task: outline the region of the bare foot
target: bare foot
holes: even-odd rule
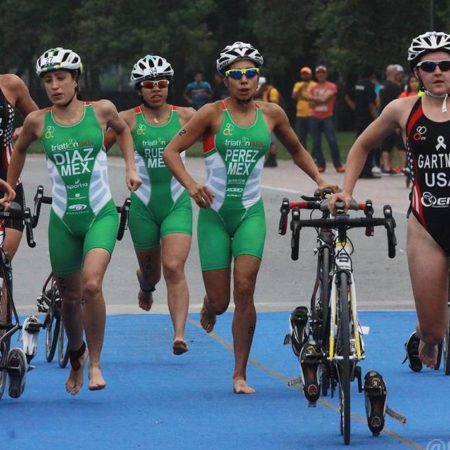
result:
[[[175,339],[173,343],[173,353],[176,355],[181,355],[185,353],[189,350],[188,346],[185,340],[183,339]]]
[[[233,384],[233,392],[237,394],[253,394],[257,391],[256,390],[248,385],[244,379],[234,379]]]
[[[106,387],[106,383],[102,375],[101,370],[99,366],[90,366],[89,369],[89,390],[93,391],[100,390],[104,389]]]
[[[153,297],[152,293],[154,290],[154,288],[145,286],[143,284],[141,281],[141,273],[139,269],[136,272],[140,288],[138,295],[138,303],[140,308],[148,312],[151,308],[153,303]]]
[[[88,355],[88,350],[87,347],[82,356],[78,360],[79,366],[76,370],[72,367],[68,378],[65,385],[67,392],[75,396],[80,390],[83,384],[83,376],[84,366],[86,362]]]
[[[200,312],[200,323],[203,329],[208,333],[209,333],[214,330],[214,326],[216,322],[216,316],[214,313],[210,313],[206,308],[204,303]]]
[[[430,368],[435,368],[437,361],[437,357],[438,351],[436,345],[427,344],[421,340],[419,344],[419,358],[423,364]]]

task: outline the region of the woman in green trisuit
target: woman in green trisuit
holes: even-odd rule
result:
[[[198,237],[201,264],[206,293],[200,319],[202,327],[208,332],[212,331],[217,315],[224,313],[229,306],[231,289],[231,275],[233,274],[233,292],[235,307],[232,329],[234,342],[235,366],[233,377],[233,389],[235,393],[251,394],[256,390],[247,384],[246,369],[256,323],[256,314],[254,300],[255,285],[262,258],[266,229],[263,202],[261,196],[261,175],[265,155],[270,146],[272,130],[294,158],[295,163],[315,181],[320,189],[328,186],[306,149],[302,146],[291,127],[288,119],[281,107],[274,103],[254,101],[263,59],[257,49],[246,43],[236,42],[222,49],[216,64],[218,72],[224,77],[224,82],[229,92],[228,98],[203,106],[168,145],[164,153],[164,159],[169,168],[199,206]],[[205,185],[201,185],[190,176],[182,163],[180,154],[202,136],[207,178]],[[233,258],[234,262],[233,273],[230,267]]]
[[[72,50],[57,47],[47,50],[36,62],[37,75],[42,78],[45,90],[53,106],[29,114],[26,118],[12,157],[8,173],[8,184],[15,186],[25,163],[27,149],[33,141],[39,139],[45,151],[53,198],[48,232],[51,265],[62,299],[62,313],[69,346],[71,370],[65,386],[68,393],[77,394],[83,383],[83,369],[89,356],[89,390],[100,390],[106,386],[100,366],[100,356],[104,338],[105,322],[105,305],[102,289],[103,279],[115,244],[118,225],[118,217],[108,182],[107,163],[104,141],[104,133],[107,127],[114,129],[126,163],[126,185],[132,192],[142,183],[134,166],[132,138],[126,123],[120,118],[114,105],[106,100],[87,102],[78,98],[78,84],[82,69],[80,57]],[[83,341],[83,331],[86,335],[87,345]]]
[[[185,263],[190,249],[192,229],[192,209],[189,195],[167,168],[162,158],[164,148],[196,111],[192,108],[178,107],[167,103],[169,88],[174,72],[170,64],[165,58],[155,55],[147,55],[136,62],[131,73],[131,82],[141,100],[141,104],[120,114],[130,128],[134,141],[136,166],[143,183],[131,196],[132,200],[129,215],[129,226],[139,266],[137,273],[139,287],[138,300],[140,308],[149,311],[153,303],[153,292],[161,277],[161,264],[167,288],[168,305],[174,330],[172,348],[173,354],[180,355],[189,350],[184,335],[189,303],[189,294],[184,272]],[[114,133],[108,133],[107,147],[112,143]]]

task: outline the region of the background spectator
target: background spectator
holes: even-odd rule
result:
[[[396,64],[391,64],[386,67],[385,76],[386,78],[379,95],[380,101],[379,112],[381,113],[388,103],[398,98],[402,91],[401,85],[404,74],[403,66]],[[381,144],[381,174],[396,174],[392,166],[394,147],[399,148],[403,148],[402,139],[398,131],[385,138]]]
[[[295,130],[298,137],[304,146],[307,147],[307,137],[310,132],[310,127],[311,109],[308,100],[308,90],[317,83],[312,78],[312,71],[309,67],[305,66],[300,69],[300,81],[298,81],[294,84],[292,92],[292,97],[296,102],[296,107]]]
[[[211,86],[209,82],[205,81],[202,72],[197,72],[194,77],[194,81],[188,83],[186,87],[183,95],[185,99],[194,109],[198,110],[202,106],[210,101],[212,96],[212,90]]]
[[[281,99],[281,95],[278,89],[273,86],[274,85],[269,84],[267,78],[260,76],[258,83],[258,89],[255,95],[255,99],[260,99],[263,101],[268,102],[275,103],[280,105]],[[277,167],[277,161],[276,157],[277,151],[277,138],[273,132],[271,135],[271,144],[265,160],[264,167]]]
[[[308,99],[310,103],[312,111],[311,124],[311,133],[313,141],[313,154],[320,172],[326,171],[326,162],[322,151],[321,140],[322,132],[326,136],[330,149],[333,163],[337,172],[342,174],[345,170],[341,163],[339,148],[337,143],[334,120],[334,108],[337,92],[337,85],[327,80],[328,72],[326,66],[318,65],[315,70],[317,84],[311,87],[308,92]]]
[[[361,76],[356,84],[345,96],[345,100],[348,105],[354,112],[354,116],[356,132],[356,136],[359,136],[377,116],[377,108],[375,86],[372,80],[375,74],[374,68],[367,66],[363,71]],[[374,166],[373,155],[376,151],[372,150],[371,155],[373,157],[368,157],[359,178],[378,178],[380,174],[375,171],[371,172]]]

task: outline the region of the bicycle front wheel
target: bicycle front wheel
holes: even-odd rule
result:
[[[350,372],[350,343],[349,300],[348,294],[349,290],[348,278],[346,273],[342,272],[339,278],[340,283],[339,292],[339,308],[337,328],[338,337],[337,342],[337,355],[341,358],[337,360],[337,372],[339,380],[339,399],[340,421],[340,429],[345,444],[348,445],[350,442],[351,424],[350,385],[351,381]]]
[[[10,347],[10,336],[5,337],[6,332],[7,332],[6,328],[11,324],[12,318],[11,308],[9,300],[8,292],[5,284],[0,290],[0,324],[5,328],[0,330],[0,400],[2,397],[4,392],[7,379],[7,359]]]
[[[443,346],[443,362],[445,375],[450,375],[450,322],[449,322],[446,333],[444,337]],[[450,320],[450,303],[449,301],[448,308],[448,312],[449,318]],[[450,298],[450,291],[449,293],[449,300]]]
[[[46,334],[46,358],[47,362],[51,362],[53,359],[55,354],[58,337],[58,333],[59,325],[61,318],[55,314],[55,311],[53,310],[54,306],[51,306],[49,313],[48,311],[49,316],[47,321]]]

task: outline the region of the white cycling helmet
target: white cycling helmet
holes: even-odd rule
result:
[[[130,79],[130,83],[134,88],[141,82],[145,80],[163,77],[172,77],[174,74],[174,70],[168,61],[164,57],[153,55],[146,55],[146,56],[138,60],[133,67]]]
[[[80,74],[82,71],[82,64],[81,59],[78,54],[71,50],[60,47],[56,47],[47,50],[39,57],[36,63],[36,72],[39,77],[41,77],[46,73],[63,69],[63,70],[76,71]]]
[[[408,60],[411,64],[411,68],[415,66],[421,56],[425,53],[432,51],[442,50],[446,51],[450,53],[450,35],[443,32],[437,32],[433,31],[431,32],[427,32],[418,36],[412,40],[411,44],[408,50]]]
[[[257,49],[250,44],[239,41],[227,46],[220,52],[219,57],[216,62],[216,67],[218,72],[223,75],[226,68],[236,61],[244,59],[249,60],[253,62],[259,67],[263,65],[264,61],[262,56]]]

